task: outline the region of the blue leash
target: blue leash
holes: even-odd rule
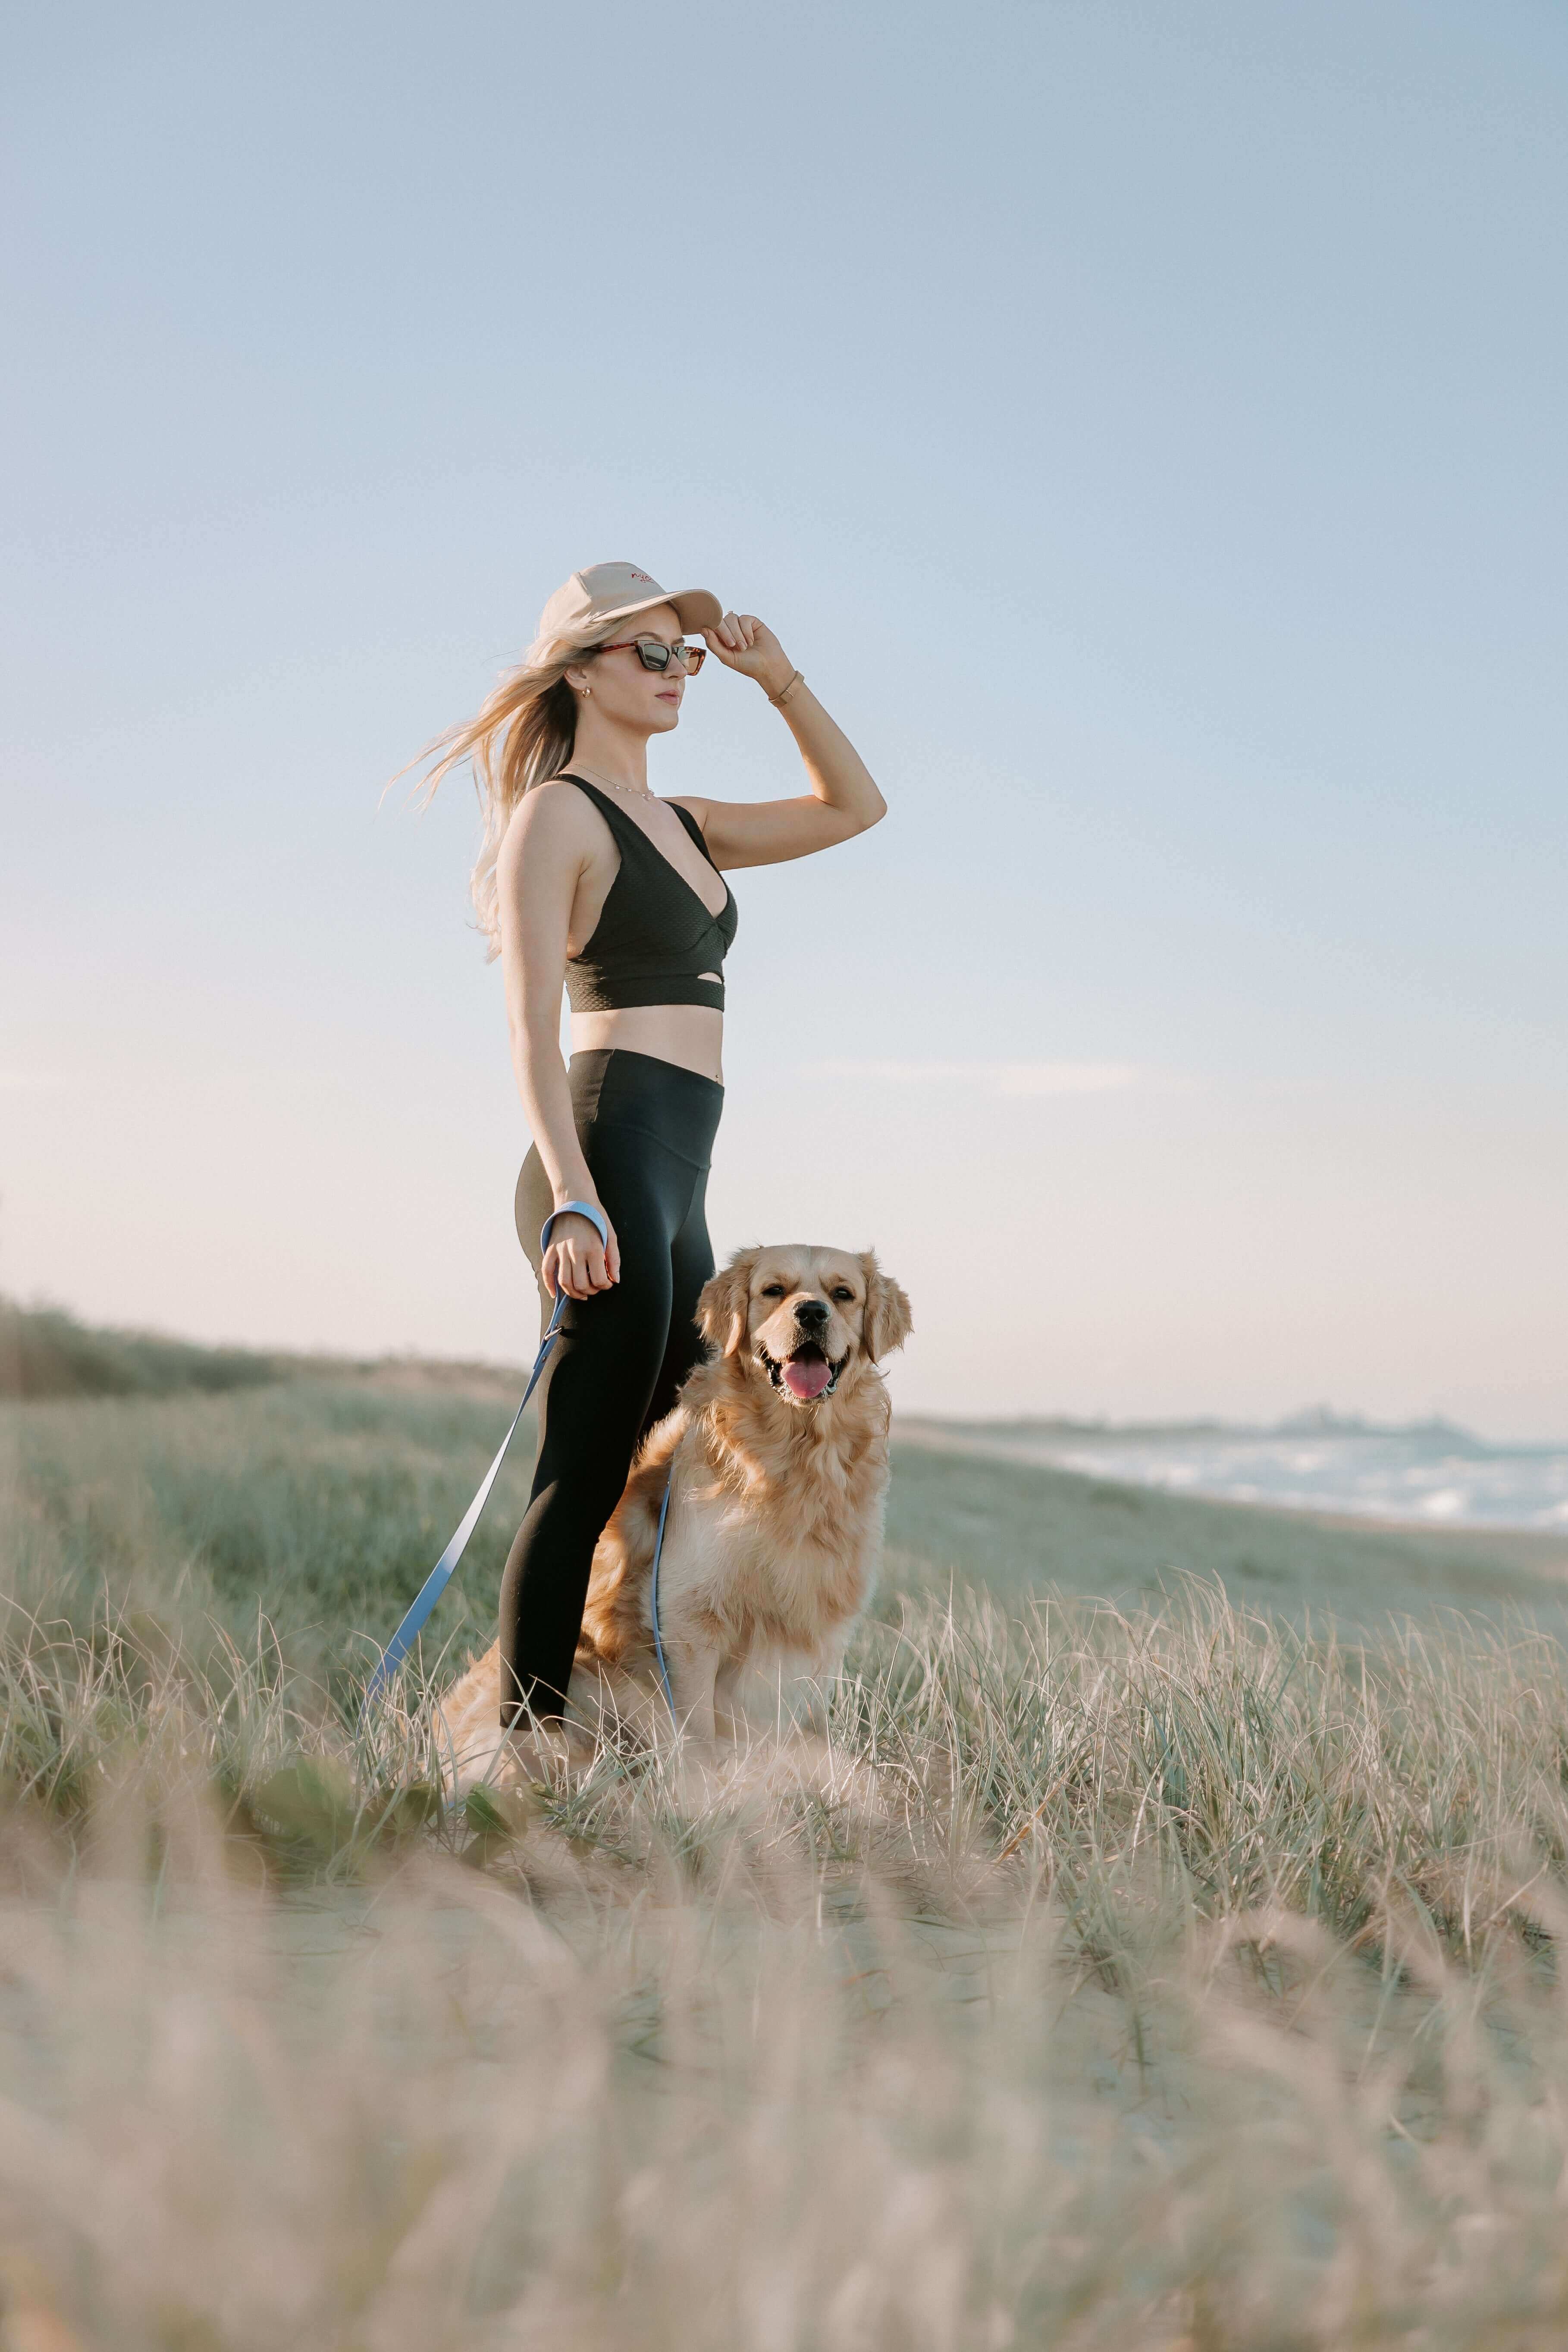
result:
[[[661,1502],[651,1576],[650,1606],[654,1643],[659,1673],[673,1724],[679,1733],[679,1724],[661,1641],[658,1602],[658,1585],[659,1569],[673,1480],[674,1458],[672,1453]]]
[[[395,1631],[366,1687],[361,1719],[384,1691],[387,1681],[404,1661],[460,1562],[554,1342],[567,1301],[565,1294],[558,1290],[552,1319],[540,1346],[524,1393],[508,1431],[465,1516]],[[541,1232],[541,1255],[542,1259],[554,1218],[568,1213],[582,1215],[593,1224],[604,1247],[608,1247],[608,1225],[601,1211],[583,1202],[572,1202],[551,1213]],[[662,1675],[664,1671],[662,1649],[658,1642],[657,1609],[658,1553],[654,1570],[655,1640]],[[661,1510],[658,1545],[662,1546],[664,1514]],[[667,1482],[664,1508],[668,1510],[668,1486]],[[668,1678],[665,1674],[665,1693],[669,1694]]]

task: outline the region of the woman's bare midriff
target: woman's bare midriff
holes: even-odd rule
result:
[[[721,1084],[722,1013],[713,1008],[697,1005],[653,1005],[572,1013],[569,1023],[573,1053],[617,1048],[660,1059]]]

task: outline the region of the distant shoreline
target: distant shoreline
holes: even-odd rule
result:
[[[971,1415],[912,1412],[900,1417],[909,1422],[1008,1443],[1066,1442],[1112,1446],[1189,1441],[1310,1443],[1322,1440],[1380,1441],[1437,1439],[1489,1456],[1550,1457],[1568,1450],[1568,1439],[1490,1440],[1439,1415],[1386,1423],[1358,1415],[1325,1412],[1294,1414],[1268,1423],[1233,1422],[1209,1416],[1184,1419],[1121,1422],[1108,1418],[1079,1419],[1068,1415]]]
[[[1196,1486],[1179,1488],[1110,1467],[1086,1467],[1045,1458],[1022,1441],[1003,1436],[1004,1430],[1080,1430],[1079,1424],[991,1421],[969,1423],[938,1416],[894,1413],[891,1440],[928,1451],[999,1463],[1089,1486],[1114,1487],[1140,1496],[1155,1496],[1173,1507],[1235,1516],[1258,1514],[1330,1533],[1390,1537],[1425,1547],[1455,1540],[1472,1549],[1479,1543],[1496,1555],[1542,1572],[1568,1576],[1568,1533],[1458,1517],[1442,1520],[1263,1497],[1224,1496]],[[1103,1441],[1113,1441],[1126,1433],[1112,1425],[1098,1424],[1095,1433]],[[1248,1434],[1207,1423],[1205,1434]]]

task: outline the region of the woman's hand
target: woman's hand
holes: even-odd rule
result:
[[[552,1298],[561,1292],[574,1299],[584,1299],[613,1286],[620,1277],[620,1260],[617,1237],[606,1216],[608,1248],[601,1244],[597,1232],[587,1219],[574,1213],[557,1215],[551,1224],[551,1238],[542,1261],[542,1278]]]
[[[727,613],[717,627],[701,632],[709,649],[727,667],[757,680],[770,696],[779,693],[788,683],[795,671],[776,635],[754,615]]]

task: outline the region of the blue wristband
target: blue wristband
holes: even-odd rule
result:
[[[572,1201],[552,1211],[542,1227],[540,1245],[542,1259],[548,1245],[551,1229],[555,1219],[563,1214],[574,1213],[585,1218],[597,1232],[602,1246],[607,1250],[609,1238],[608,1223],[601,1210],[584,1202]]]

